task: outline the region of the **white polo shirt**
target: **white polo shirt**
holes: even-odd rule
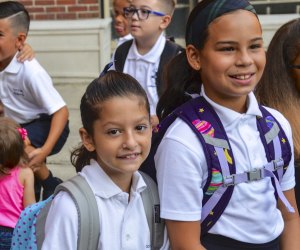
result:
[[[159,146],[155,157],[155,161],[161,206],[161,217],[166,219],[182,221],[197,221],[201,220],[203,188],[208,176],[207,166],[202,146],[195,134],[185,122],[178,118],[169,128]],[[276,200],[274,196],[274,190],[269,177],[261,180],[248,183],[242,183],[235,186],[232,197],[223,214],[209,232],[213,234],[218,234],[248,243],[265,243],[271,241],[280,235],[283,230],[284,222],[281,213],[277,208]],[[261,114],[254,94],[250,93],[248,97],[248,110],[244,115],[216,104],[208,98],[202,88],[203,97],[214,107],[222,122],[230,142],[236,164],[237,173],[241,173],[262,167],[267,161],[256,123],[256,116]],[[292,156],[291,162],[282,180],[281,185],[283,191],[291,189],[295,186],[294,169],[294,157]],[[278,112],[272,109],[268,109],[280,123],[286,134],[293,149],[291,129],[287,120]]]
[[[158,69],[161,55],[165,46],[166,40],[165,36],[162,33],[152,48],[147,54],[143,55],[139,54],[136,46],[135,39],[133,42],[129,50],[124,66],[123,72],[128,74],[135,78],[139,82],[146,92],[147,94],[150,105],[150,111],[151,115],[156,115],[156,108],[158,101],[158,96],[156,84],[156,76]]]
[[[3,102],[5,115],[13,119],[19,123],[27,123],[39,117],[39,114],[44,113],[51,115],[61,108],[66,105],[64,101],[58,92],[54,87],[51,79],[47,72],[43,68],[36,59],[22,63],[18,62],[15,56],[11,62],[4,70],[0,72],[0,100]]]
[[[130,34],[125,35],[127,36],[119,37],[117,41],[117,46],[116,47],[120,46],[120,45],[129,40],[132,40],[133,38],[133,36],[129,33]]]
[[[91,165],[85,166],[82,171],[81,174],[88,182],[95,194],[99,210],[100,222],[100,240],[98,246],[98,250],[150,250],[150,233],[145,212],[140,194],[146,187],[144,180],[138,172],[134,173],[129,201],[129,194],[123,191],[109,178],[96,161],[91,160]],[[46,221],[45,230],[45,240],[42,247],[43,250],[49,249],[60,249],[77,250],[78,216],[75,205],[68,193],[64,192],[60,192],[55,198],[52,204]],[[165,245],[162,249],[167,249],[168,243],[165,238]]]

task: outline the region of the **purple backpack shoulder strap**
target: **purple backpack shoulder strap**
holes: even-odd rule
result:
[[[263,117],[257,117],[257,126],[260,133],[260,137],[265,149],[266,155],[269,162],[276,160],[282,159],[284,163],[284,167],[277,170],[274,173],[280,182],[284,173],[288,166],[291,159],[291,147],[289,143],[286,135],[279,122],[272,115],[267,109],[260,105],[260,109],[262,113]]]
[[[230,199],[233,191],[234,186],[232,185],[224,186],[223,176],[229,176],[236,173],[235,164],[230,144],[224,128],[217,114],[208,102],[202,97],[197,97],[184,104],[181,108],[176,110],[178,116],[188,124],[197,136],[202,144],[208,167],[208,178],[203,190],[204,195],[202,203],[202,213],[201,232],[203,236],[216,222],[222,214]]]
[[[223,176],[227,176],[235,174],[236,170],[231,148],[223,126],[218,116],[208,102],[202,97],[196,97],[198,98],[191,99],[179,107],[168,116],[153,130],[151,151],[149,155],[142,165],[140,170],[148,174],[156,181],[156,172],[154,160],[154,156],[159,145],[165,133],[169,127],[174,121],[178,117],[187,123],[195,133],[202,145],[206,159],[208,168],[208,178],[203,190],[204,193],[202,214],[201,233],[204,234],[212,227],[222,214],[230,199],[233,191],[234,185],[229,185],[227,186],[223,185]]]

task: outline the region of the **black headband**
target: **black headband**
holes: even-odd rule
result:
[[[192,11],[189,17],[186,27],[186,45],[191,44],[197,47],[200,43],[201,37],[203,33],[207,28],[210,23],[215,19],[226,13],[241,9],[243,10],[247,10],[255,14],[257,13],[254,8],[248,1],[244,0],[204,0],[199,3],[196,6]]]

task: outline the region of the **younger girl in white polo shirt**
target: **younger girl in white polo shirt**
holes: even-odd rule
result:
[[[136,80],[127,74],[112,71],[108,71],[105,75],[93,81],[87,88],[81,100],[80,110],[83,126],[79,131],[82,141],[82,145],[72,152],[71,159],[76,169],[87,181],[95,194],[99,210],[100,222],[100,237],[98,245],[98,250],[114,250],[127,249],[136,250],[151,249],[150,233],[140,193],[147,187],[144,180],[137,170],[148,155],[150,148],[152,131],[150,123],[150,110],[146,93]],[[42,249],[68,249],[77,250],[78,217],[75,205],[68,193],[61,192],[54,198],[47,218],[45,229],[45,238]],[[161,249],[167,249],[166,242]]]

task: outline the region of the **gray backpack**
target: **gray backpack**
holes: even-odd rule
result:
[[[47,217],[53,198],[58,192],[63,191],[68,192],[72,198],[77,208],[79,223],[77,250],[97,250],[100,233],[100,220],[96,200],[92,190],[82,175],[77,175],[57,186],[53,196],[49,197],[47,200],[39,202],[25,208],[21,214],[14,231],[11,250],[32,249],[41,249],[45,236],[44,228]],[[151,237],[151,249],[158,250],[162,246],[164,233],[164,221],[160,217],[160,209],[157,185],[147,174],[140,172],[147,186],[147,187],[141,194],[148,223]]]

